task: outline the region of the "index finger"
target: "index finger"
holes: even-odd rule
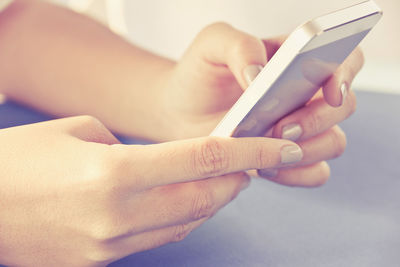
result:
[[[339,67],[336,71],[329,79],[323,87],[324,98],[326,102],[330,105],[335,107],[343,105],[349,89],[353,80],[357,74],[361,69],[364,63],[364,58],[361,50],[358,46],[345,60]]]
[[[290,164],[300,161],[303,155],[300,147],[291,141],[261,137],[253,138],[233,138],[206,137],[200,138],[170,142],[160,144],[144,146],[112,145],[107,161],[112,162],[111,168],[116,169],[119,177],[114,177],[119,180],[118,184],[126,187],[144,189],[169,184],[192,181],[251,169],[272,168]]]

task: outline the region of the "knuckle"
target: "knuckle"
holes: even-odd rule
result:
[[[80,115],[82,116],[78,116],[77,119],[78,120],[80,124],[88,126],[103,126],[103,124],[96,118],[90,115]]]
[[[205,32],[217,30],[225,28],[229,28],[233,27],[229,24],[225,22],[220,21],[216,21],[218,22],[215,22],[211,24],[210,24],[204,28],[203,29],[201,32]]]
[[[239,193],[250,185],[251,181],[251,179],[249,175],[245,172],[240,172],[242,173],[236,173],[230,176],[236,178],[232,181],[234,182],[236,186],[234,191],[229,193],[231,194],[230,195],[229,202],[234,200],[239,194]],[[223,203],[226,204],[228,203]]]
[[[209,39],[211,35],[212,36],[220,36],[220,32],[225,30],[228,29],[232,28],[232,26],[224,22],[215,22],[203,28],[199,33],[196,38],[196,40],[200,40],[205,41]]]
[[[113,179],[114,176],[118,176],[114,173],[118,170],[118,167],[115,160],[110,157],[107,147],[106,151],[102,151],[97,154],[96,157],[92,158],[91,162],[87,164],[87,173],[86,177],[91,183],[94,188],[102,189],[103,194],[106,189],[110,189],[114,187],[111,183],[115,184],[115,179]]]
[[[107,246],[95,244],[96,245],[92,245],[90,249],[86,252],[85,257],[87,264],[88,262],[87,266],[105,266],[111,262],[116,260],[117,259],[114,251]]]
[[[360,63],[361,61],[361,66],[363,66],[365,62],[365,58],[363,50],[359,47],[358,47],[356,51],[357,51],[359,57]]]
[[[120,200],[116,200],[116,194],[111,195],[106,193],[100,192],[96,196],[91,198],[90,202],[84,207],[86,216],[85,220],[81,222],[81,226],[78,226],[83,235],[96,244],[101,245],[108,245],[117,239],[130,234],[135,230],[135,226],[130,223],[132,219],[136,219],[135,217],[127,216],[120,207]],[[100,191],[102,189],[94,188],[94,190]]]
[[[120,143],[115,137],[106,127],[101,121],[94,117],[89,115],[82,115],[84,116],[79,116],[75,118],[74,124],[74,128],[72,132],[81,139],[85,141],[98,143],[107,144]]]
[[[255,154],[257,158],[256,157],[256,161],[257,169],[264,169],[270,166],[273,166],[274,164],[272,161],[271,156],[271,152],[267,149],[264,148],[260,146],[260,147],[257,148],[257,152]]]
[[[309,131],[309,135],[313,136],[321,132],[322,128],[322,122],[324,118],[322,118],[320,114],[318,112],[314,112],[310,111],[306,117],[306,118],[303,124],[304,126],[305,131]]]
[[[174,227],[171,243],[172,242],[179,242],[183,240],[187,237],[191,230],[189,224],[182,224]]]
[[[266,53],[266,51],[264,47],[264,45],[261,40],[253,36],[246,34],[242,33],[238,38],[237,37],[234,44],[233,45],[234,50],[233,48],[234,53],[243,54],[244,52],[253,51],[257,51],[262,53]]]
[[[333,158],[339,157],[340,156],[344,153],[346,146],[346,136],[344,132],[337,126],[338,127],[334,127],[329,133],[329,136],[331,140],[332,145],[334,149]]]
[[[363,66],[365,62],[365,58],[364,53],[360,47],[359,45],[354,51],[355,57],[356,55],[357,60],[360,64],[360,66]]]
[[[127,163],[127,159],[124,151],[120,145],[114,145],[110,146],[107,146],[99,156],[98,168],[101,170],[100,176],[108,179],[106,180],[111,180],[115,181],[118,176],[122,175],[122,171],[124,167]]]
[[[192,199],[191,204],[191,210],[190,212],[191,220],[195,221],[206,217],[211,217],[214,211],[216,205],[215,202],[215,197],[213,192],[209,187],[203,186],[199,186],[196,190]]]
[[[96,221],[91,223],[88,236],[94,243],[100,246],[107,245],[111,241],[121,235],[118,225],[120,224],[116,220],[111,212],[102,212],[102,215],[98,216]]]
[[[217,138],[208,138],[202,142],[194,146],[192,155],[191,166],[195,174],[201,177],[207,177],[214,176],[224,171],[229,167],[230,159],[228,151]]]
[[[141,179],[143,178],[139,171],[141,166],[135,166],[135,162],[129,158],[135,157],[135,152],[125,150],[122,145],[116,144],[115,145],[105,146],[102,148],[92,160],[93,164],[89,165],[88,164],[90,175],[89,175],[103,192],[108,193],[116,193],[121,192],[121,190],[127,189],[128,184],[136,188],[143,185],[143,184],[146,179]],[[130,179],[126,179],[127,168],[129,172]]]
[[[261,39],[246,33],[240,31],[231,26],[231,25],[224,22],[216,22],[207,26],[200,32],[198,36],[202,39],[209,39],[210,36],[215,36],[218,38],[223,38],[226,32],[235,32],[235,38],[231,46],[230,45],[231,51],[235,57],[252,51],[253,53],[257,52],[265,55],[266,59],[266,50],[264,44]]]

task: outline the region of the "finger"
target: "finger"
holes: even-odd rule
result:
[[[154,188],[148,191],[137,198],[126,202],[127,207],[124,215],[125,219],[133,228],[129,233],[132,234],[163,228],[174,225],[185,224],[205,218],[209,218],[238,195],[240,191],[247,187],[250,182],[249,176],[242,172],[194,182],[175,184]],[[141,213],[141,217],[136,215]]]
[[[332,106],[337,107],[342,105],[346,102],[346,97],[351,86],[352,81],[356,75],[361,69],[363,65],[364,61],[363,53],[358,46],[347,58],[338,69],[326,83],[323,87],[324,97],[327,103]]]
[[[327,182],[329,178],[330,174],[330,169],[328,164],[324,161],[310,165],[287,169],[275,170],[276,171],[262,170],[257,170],[260,177],[264,178],[276,183],[288,186],[305,187],[315,187],[320,186]]]
[[[267,61],[266,49],[263,43],[260,39],[238,30],[227,24],[223,23],[215,23],[205,28],[197,37],[195,43],[204,56],[205,60],[214,64],[219,64],[227,66],[232,72],[238,82],[243,89],[246,89],[251,81],[255,78]]]
[[[303,151],[303,159],[299,162],[294,165],[298,166],[303,165],[308,165],[317,162],[325,160],[333,159],[338,157],[344,153],[346,146],[346,136],[339,126],[336,125],[323,133],[305,141],[299,142],[299,144]]]
[[[207,137],[163,143],[155,145],[139,146],[115,145],[110,147],[106,154],[105,164],[112,164],[106,168],[116,170],[116,179],[122,188],[147,188],[174,183],[185,182],[223,175],[256,168],[271,168],[293,163],[302,159],[302,151],[298,145],[288,140],[276,139],[262,137],[250,138],[226,138],[209,136]]]
[[[302,160],[290,166],[283,166],[282,168],[297,166],[301,166],[308,165],[318,162],[336,158],[340,156],[344,153],[346,146],[346,136],[339,126],[335,125],[335,126],[328,130],[312,138],[302,141],[298,143],[301,148],[303,152],[303,156]],[[269,170],[270,173],[275,171]]]
[[[287,166],[280,169],[268,169],[258,170],[258,175],[266,177],[277,177],[280,172],[289,168],[296,169],[302,166],[308,166],[323,161],[331,159],[338,157],[344,153],[346,146],[346,137],[344,132],[337,125],[323,133],[312,138],[299,143],[299,144],[303,151],[303,159],[297,163],[296,163],[291,166]]]
[[[122,258],[131,254],[156,248],[169,243],[173,242],[177,242],[181,241],[189,235],[193,230],[197,228],[207,220],[206,218],[193,222],[185,224],[180,224],[168,227],[161,229],[154,230],[142,233],[138,235],[133,235],[129,237],[117,240],[116,240],[107,246],[108,253],[111,253],[114,260]]]
[[[322,133],[350,116],[356,110],[356,98],[354,93],[350,90],[345,104],[337,108],[331,106],[326,103],[323,98],[319,98],[312,100],[309,104],[280,120],[274,127],[272,137],[281,138],[296,141],[306,140],[312,137]]]
[[[265,39],[262,40],[266,49],[268,62],[280,47],[287,37],[286,34],[284,37],[283,35],[277,37]]]

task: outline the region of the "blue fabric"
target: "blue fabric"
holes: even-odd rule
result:
[[[283,187],[261,179],[253,179],[251,186],[235,200],[183,241],[133,255],[111,264],[112,267],[138,266],[289,266],[357,266],[364,267],[389,266],[400,267],[400,96],[358,92],[358,110],[353,116],[342,124],[348,136],[348,148],[341,158],[331,161],[332,173],[330,181],[323,187],[316,189],[307,189]],[[10,103],[0,106],[0,125],[4,127],[41,120],[41,115]]]

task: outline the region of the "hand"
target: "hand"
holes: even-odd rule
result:
[[[166,86],[164,97],[164,112],[165,120],[172,126],[169,130],[172,135],[171,139],[177,139],[198,136],[208,135],[239,97],[249,83],[272,56],[284,41],[284,37],[261,40],[235,29],[228,25],[221,23],[217,23],[205,28],[196,38],[181,60],[176,65],[165,82]],[[297,134],[301,145],[305,151],[305,155],[300,167],[289,169],[279,172],[275,170],[266,171],[259,173],[277,182],[288,185],[313,186],[323,184],[329,176],[329,167],[324,160],[338,156],[343,152],[346,144],[345,135],[336,124],[345,119],[355,111],[355,96],[349,89],[353,79],[363,64],[363,57],[360,49],[356,49],[347,59],[310,102],[303,108],[285,118],[274,127],[274,137],[283,138],[290,138],[287,133],[282,136],[282,127],[290,123],[297,123],[301,129],[293,128]]]
[[[82,116],[0,130],[1,153],[0,158],[0,264],[16,266],[102,266],[130,254],[182,239],[192,230],[197,227],[235,197],[250,182],[243,170],[258,168],[275,168],[301,159],[302,153],[298,146],[291,141],[267,138],[221,138],[209,137],[144,146],[136,145],[121,145],[100,122],[90,117]],[[298,151],[297,155],[285,153],[287,148]]]
[[[282,138],[294,141],[298,143],[304,152],[304,156],[302,160],[289,168],[285,168],[264,170],[259,170],[258,174],[263,177],[273,181],[284,185],[312,187],[324,184],[330,176],[330,170],[326,160],[335,158],[339,156],[344,152],[346,145],[346,138],[345,134],[337,124],[346,119],[356,110],[356,96],[350,89],[350,85],[354,77],[359,71],[363,64],[363,56],[361,51],[358,47],[345,61],[335,73],[305,106],[282,119],[274,126],[272,133],[267,134],[266,136],[277,138]]]

